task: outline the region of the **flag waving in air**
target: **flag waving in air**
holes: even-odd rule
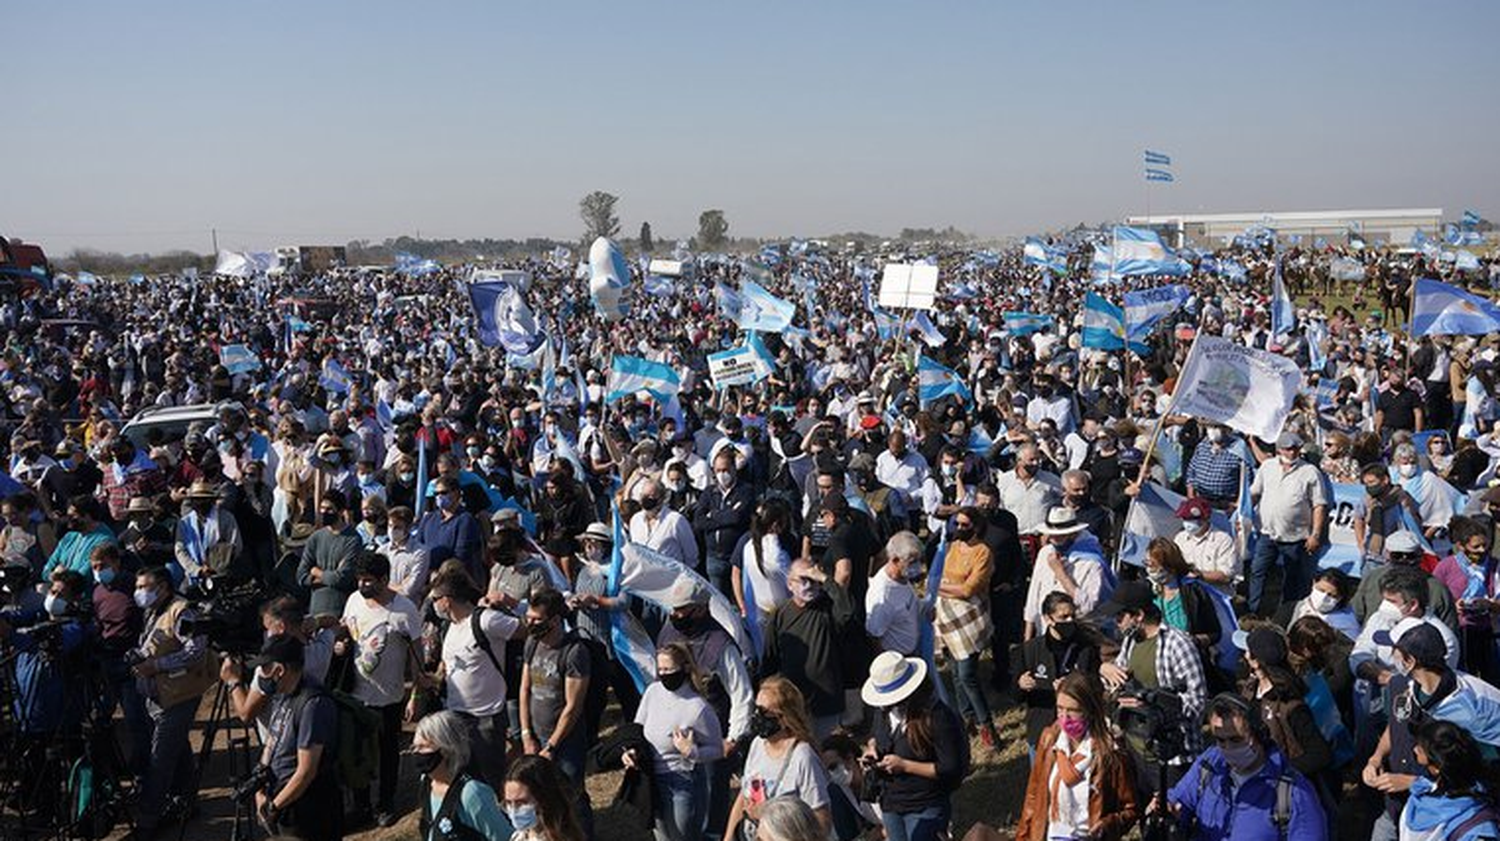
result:
[[[919,402],[923,407],[943,397],[952,395],[967,403],[973,403],[972,394],[957,373],[925,356],[919,355],[917,369],[919,384]]]

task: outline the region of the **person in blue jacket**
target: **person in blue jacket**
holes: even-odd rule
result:
[[[1195,841],[1327,841],[1329,822],[1313,785],[1277,750],[1254,703],[1225,692],[1211,700],[1204,719],[1214,744],[1201,754],[1190,769],[1168,793],[1168,806],[1178,823]]]
[[[1434,719],[1423,723],[1417,730],[1415,751],[1417,760],[1426,773],[1413,782],[1400,817],[1399,831],[1401,839],[1434,839],[1438,841],[1478,841],[1500,837],[1500,814],[1496,811],[1492,795],[1481,782],[1486,773],[1478,743],[1468,732],[1453,723]]]

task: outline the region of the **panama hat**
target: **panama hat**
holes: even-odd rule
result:
[[[874,707],[889,707],[906,699],[920,686],[927,673],[927,665],[922,659],[904,656],[895,651],[886,651],[877,656],[871,664],[869,676],[861,689],[861,697],[865,704]]]
[[[1077,534],[1087,529],[1087,525],[1077,519],[1076,514],[1073,509],[1063,506],[1055,506],[1049,510],[1045,524],[1039,530],[1042,534],[1052,536],[1063,536]]]

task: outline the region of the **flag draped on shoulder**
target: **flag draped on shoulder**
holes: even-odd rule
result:
[[[1240,432],[1265,440],[1276,440],[1290,412],[1294,399],[1304,388],[1303,372],[1296,362],[1286,357],[1247,347],[1222,338],[1199,335],[1183,367],[1173,399],[1172,411],[1226,425]]]
[[[611,367],[606,398],[606,402],[613,402],[625,396],[645,390],[662,403],[679,392],[681,387],[681,377],[670,365],[630,356],[615,356]]]
[[[1412,314],[1411,331],[1415,336],[1434,335],[1485,335],[1500,331],[1500,307],[1488,300],[1460,288],[1436,280],[1423,278],[1416,281]]]
[[[972,393],[956,372],[923,355],[919,355],[917,369],[919,386],[918,390],[919,402],[923,407],[946,396],[955,396],[967,403],[973,403]]]

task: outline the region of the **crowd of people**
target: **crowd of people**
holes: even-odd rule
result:
[[[0,637],[7,650],[8,781],[60,780],[55,746],[118,741],[134,836],[151,839],[191,817],[203,772],[193,733],[216,699],[257,737],[244,807],[267,830],[313,840],[398,822],[405,794],[416,786],[421,838],[586,841],[600,834],[587,777],[623,768],[619,794],[659,841],[790,841],[948,838],[970,770],[1024,739],[1029,775],[1022,800],[992,791],[970,834],[1031,839],[1203,838],[1496,838],[1500,825],[1491,779],[1500,732],[1497,343],[1495,336],[1408,337],[1399,321],[1418,277],[1484,284],[1420,255],[1251,244],[1193,255],[1188,275],[1093,282],[1080,240],[1069,272],[1030,264],[1016,251],[933,250],[950,289],[930,316],[937,333],[884,331],[870,303],[868,262],[797,245],[746,261],[700,256],[694,277],[634,286],[628,319],[606,319],[571,262],[536,258],[517,264],[545,346],[527,355],[480,343],[462,272],[336,271],[314,277],[161,277],[68,286],[0,304],[0,420],[11,446],[0,488]],[[1171,410],[1175,378],[1199,333],[1294,358],[1309,376],[1278,438],[1263,441]],[[749,278],[804,306],[795,329],[761,335],[773,368],[759,383],[717,389],[705,357],[744,339],[719,293]],[[1192,295],[1133,352],[1096,350],[1083,342],[1084,292],[1147,288],[1181,282]],[[612,393],[613,358],[646,357],[679,372],[677,394]],[[671,586],[649,595],[619,584],[630,549],[682,570]],[[916,372],[919,353],[957,372],[969,393],[924,400]],[[1272,273],[1300,298],[1295,327],[1271,332]],[[34,821],[71,811],[54,796],[12,805]],[[1181,500],[1145,529],[1133,514],[1145,498]],[[155,409],[208,407],[181,427],[149,422]],[[1336,279],[1333,261],[1362,266],[1363,280]],[[1049,317],[1024,330],[1006,312]],[[1015,709],[1022,728],[1002,733],[1001,716]]]

